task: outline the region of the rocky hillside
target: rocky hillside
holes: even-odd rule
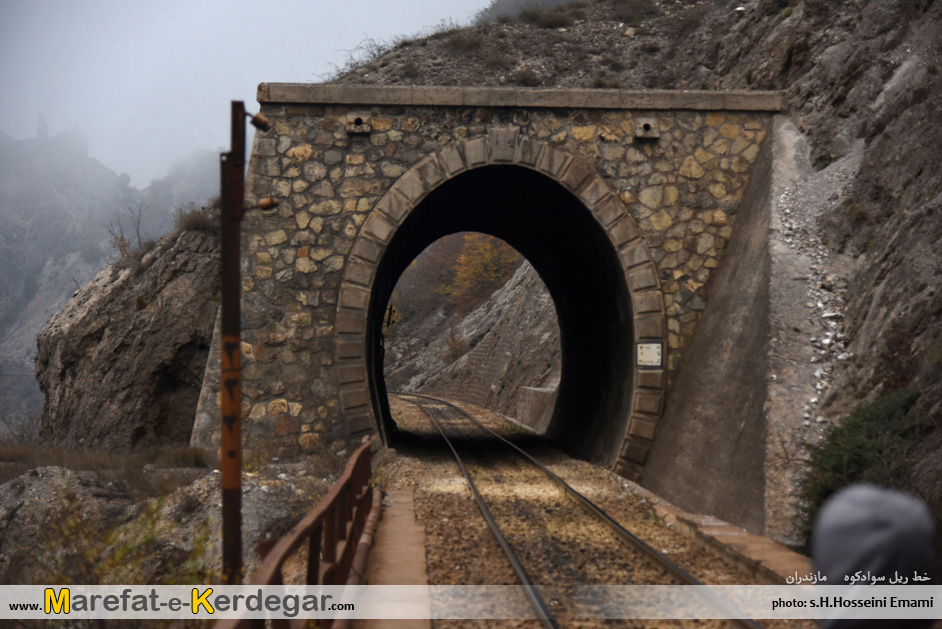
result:
[[[798,203],[809,193],[819,219],[798,227],[785,225],[785,240],[810,250],[822,245],[840,263],[825,273],[809,304],[813,312],[830,307],[828,295],[842,294],[842,310],[825,313],[841,322],[830,334],[796,335],[796,342],[808,345],[808,354],[829,357],[810,407],[795,409],[814,430],[816,417],[835,420],[860,403],[910,386],[920,394],[910,413],[929,419],[937,428],[922,444],[906,486],[935,501],[942,493],[942,331],[942,215],[942,171],[935,167],[942,149],[942,4],[933,0],[863,0],[839,3],[822,0],[683,1],[600,0],[527,11],[468,28],[440,32],[424,39],[399,41],[334,79],[338,82],[376,84],[500,85],[526,87],[717,89],[771,89],[784,91],[787,116],[804,136],[799,142],[808,147],[809,169],[799,175],[779,205],[805,215]],[[431,350],[425,362],[430,366],[448,339],[446,329],[440,339],[424,340]],[[472,379],[470,357],[450,370],[451,379]],[[818,178],[817,172],[839,159],[841,167]],[[511,376],[517,381],[537,378],[535,371]],[[518,343],[537,343],[537,336],[515,338]],[[810,443],[821,437],[821,430],[808,432]]]
[[[632,2],[602,0],[592,3],[572,3],[469,28],[442,32],[418,41],[402,40],[386,52],[335,79],[345,83],[392,84],[494,85],[698,89],[782,89],[786,96],[786,111],[809,140],[812,162],[820,168],[849,152],[855,138],[865,139],[863,162],[856,176],[833,191],[832,208],[819,233],[834,251],[856,257],[848,298],[848,336],[858,360],[843,373],[839,390],[857,399],[886,386],[899,387],[930,371],[939,361],[940,265],[938,238],[942,220],[936,212],[942,189],[942,173],[930,166],[939,155],[942,51],[942,6],[932,0],[834,3],[821,0],[729,2]],[[631,13],[628,6],[647,8]]]
[[[843,341],[850,360],[835,360],[829,388],[822,393],[821,412],[838,417],[857,402],[911,386],[921,393],[911,412],[922,412],[939,424],[942,413],[942,295],[942,258],[939,247],[942,225],[942,173],[937,167],[942,137],[942,78],[942,4],[933,0],[876,0],[835,3],[824,0],[704,0],[693,5],[677,0],[601,0],[571,4],[397,43],[334,80],[347,83],[711,89],[779,89],[785,92],[788,116],[807,139],[812,167],[820,168],[859,149],[860,166],[822,192],[826,219],[807,227],[834,252],[850,258],[846,277],[827,279],[828,286],[846,286]],[[215,317],[215,236],[190,230],[163,240],[137,263],[101,273],[49,322],[40,337],[36,370],[47,399],[43,417],[44,433],[58,442],[121,447],[186,439]],[[387,347],[390,360],[410,356],[392,368],[390,381],[443,392],[453,383],[475,382],[475,392],[508,413],[515,383],[550,387],[559,374],[553,368],[554,326],[551,304],[535,291],[533,274],[523,269],[488,303],[452,329],[446,321],[402,331]],[[914,462],[910,485],[932,499],[942,495],[940,461],[942,431],[937,430],[925,440]],[[505,392],[468,374],[486,362],[507,386]],[[453,361],[449,354],[466,342],[470,353]],[[14,504],[20,490],[4,486]],[[518,325],[502,332],[501,317]]]
[[[80,471],[54,466],[40,467],[0,485],[0,582],[5,584],[28,583],[125,583],[176,584],[219,583],[221,576],[220,475],[208,469],[150,465],[143,469]],[[330,457],[324,461],[308,459],[301,461],[272,463],[252,469],[243,481],[243,542],[245,571],[250,574],[257,569],[260,559],[255,547],[260,540],[278,540],[325,495],[343,460]],[[140,497],[141,484],[179,487],[156,498]],[[134,626],[168,626],[164,623],[138,623]],[[187,480],[181,485],[171,477],[182,475]]]
[[[464,400],[516,418],[519,391],[523,387],[555,388],[560,378],[560,354],[559,333],[551,297],[530,263],[524,263],[500,290],[461,319],[447,318],[440,310],[427,318],[399,328],[396,335],[386,340],[386,379],[389,390],[421,391]]]
[[[33,375],[36,334],[44,321],[61,307],[65,299],[94,276],[107,253],[106,220],[132,202],[134,190],[128,186],[129,177],[121,177],[87,155],[88,141],[79,131],[71,131],[52,136],[18,141],[0,135],[0,400],[0,412],[11,414],[35,411],[42,403]]]
[[[37,338],[36,375],[45,397],[42,415],[42,434],[55,444],[123,448],[164,443],[188,443],[218,308],[218,219],[194,213],[180,230],[160,240],[149,252],[133,254],[100,273],[47,322]]]

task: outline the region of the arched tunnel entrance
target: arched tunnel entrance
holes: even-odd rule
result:
[[[516,165],[488,165],[458,174],[435,188],[414,207],[393,235],[377,268],[367,314],[366,353],[371,401],[383,435],[389,435],[393,425],[383,373],[381,330],[386,308],[398,278],[415,257],[438,238],[461,231],[483,232],[504,240],[528,259],[540,276],[554,301],[560,331],[561,375],[557,401],[546,436],[560,443],[573,455],[601,463],[611,464],[619,454],[632,405],[634,340],[630,297],[621,260],[603,228],[582,201],[553,179],[534,170]]]

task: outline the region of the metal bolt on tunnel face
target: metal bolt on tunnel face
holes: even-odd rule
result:
[[[582,201],[554,180],[531,169],[510,165],[476,168],[445,181],[419,202],[395,231],[379,263],[370,297],[366,344],[373,408],[385,433],[392,426],[382,369],[380,332],[389,298],[401,273],[422,250],[442,236],[461,231],[476,231],[502,238],[531,262],[552,296],[560,329],[562,368],[558,399],[546,436],[561,442],[576,456],[610,464],[615,459],[626,431],[632,387],[633,331],[630,299],[624,273],[615,250],[603,229]]]

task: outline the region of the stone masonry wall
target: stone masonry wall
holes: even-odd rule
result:
[[[345,260],[371,210],[398,178],[425,156],[456,142],[484,136],[494,126],[519,128],[519,134],[554,145],[590,165],[618,195],[641,230],[657,266],[667,320],[666,368],[671,379],[676,373],[707,301],[704,288],[713,270],[720,265],[754,158],[767,132],[770,116],[763,113],[639,110],[429,106],[354,106],[263,103],[262,112],[274,123],[273,131],[255,136],[246,188],[248,201],[271,195],[282,202],[275,210],[247,212],[244,228],[243,277],[244,425],[247,447],[326,447],[336,451],[344,448],[352,427],[342,426],[333,353],[334,320]],[[205,445],[219,438],[206,428],[217,421],[218,376],[210,363],[193,439]],[[371,130],[362,134],[352,126],[361,111]],[[640,124],[649,124],[648,138],[638,138]]]

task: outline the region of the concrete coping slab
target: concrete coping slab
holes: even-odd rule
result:
[[[653,110],[739,111],[780,112],[783,107],[783,94],[777,91],[645,90],[512,88],[506,87],[396,86],[379,86],[285,83],[262,83],[258,86],[257,99],[259,103],[378,106],[388,105],[409,106],[449,106]]]
[[[689,513],[639,485],[626,480],[632,492],[650,501],[654,506],[656,514],[661,517],[674,529],[706,550],[711,551],[728,564],[737,565],[751,574],[758,584],[781,585],[787,583],[787,578],[795,574],[805,574],[811,571],[812,565],[811,560],[765,537],[751,533],[740,527],[710,515]]]

